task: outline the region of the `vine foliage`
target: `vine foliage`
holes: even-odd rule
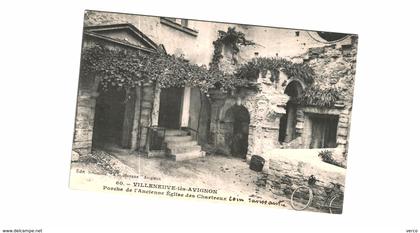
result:
[[[210,70],[205,66],[200,66],[189,62],[184,57],[180,56],[169,55],[161,52],[146,54],[131,50],[113,49],[100,45],[95,46],[83,49],[81,67],[81,74],[84,78],[96,75],[100,75],[103,88],[106,90],[111,86],[129,89],[141,85],[146,82],[156,82],[161,88],[178,87],[188,86],[200,88],[205,94],[211,89],[217,88],[227,92],[241,86],[247,86],[247,80],[242,80],[232,75],[228,76],[218,69]]]
[[[259,73],[265,71],[269,70],[270,71],[278,76],[277,72],[280,70],[286,74],[290,78],[292,77],[300,79],[304,82],[308,84],[312,84],[315,78],[315,74],[311,67],[306,64],[298,63],[294,63],[290,61],[283,58],[277,58],[257,57],[242,65],[236,70],[236,76],[245,79],[251,80],[257,78]]]
[[[210,69],[218,69],[219,64],[221,59],[223,58],[222,51],[223,46],[228,46],[233,49],[232,50],[233,55],[237,55],[238,54],[240,50],[240,46],[248,46],[255,45],[255,43],[251,40],[246,39],[245,35],[243,32],[237,31],[235,27],[229,27],[226,32],[221,30],[218,31],[219,37],[218,35],[218,39],[213,42],[214,49],[213,54],[212,60],[210,63]]]
[[[308,88],[305,91],[302,96],[298,97],[297,102],[302,105],[316,106],[323,107],[333,107],[335,103],[339,100],[340,96],[340,91],[338,88],[332,87],[325,88],[323,89],[317,86],[313,85]]]
[[[102,86],[106,90],[111,86],[128,89],[133,88],[147,82],[155,82],[162,88],[191,86],[199,88],[204,94],[213,89],[219,89],[226,93],[241,87],[253,87],[260,72],[271,71],[274,78],[278,78],[278,70],[284,72],[289,78],[294,77],[300,79],[309,85],[313,83],[315,78],[315,72],[306,64],[294,63],[283,58],[275,58],[257,57],[243,64],[237,65],[233,74],[227,74],[218,68],[221,57],[222,45],[228,45],[233,49],[233,53],[239,53],[239,46],[255,45],[253,41],[246,39],[244,33],[238,31],[234,28],[228,28],[227,32],[219,31],[219,38],[213,43],[215,47],[213,57],[209,69],[204,65],[199,66],[191,63],[182,56],[169,55],[161,51],[154,53],[144,53],[133,50],[111,48],[98,44],[92,47],[84,48],[82,52],[81,73],[82,77],[91,77],[97,75],[101,77]],[[330,106],[338,97],[337,90],[330,89],[322,90],[312,85],[300,99],[300,103],[312,105]]]

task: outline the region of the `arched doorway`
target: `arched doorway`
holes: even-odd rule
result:
[[[303,88],[301,84],[297,81],[291,81],[287,86],[285,90],[285,94],[287,94],[290,98],[286,105],[286,114],[282,116],[280,120],[279,131],[279,142],[289,142],[296,138],[296,126],[297,104],[297,98],[302,95]]]
[[[244,106],[240,105],[234,105],[226,112],[226,116],[227,120],[225,122],[231,123],[231,127],[228,128],[232,131],[226,133],[225,138],[230,144],[230,151],[232,156],[241,158],[245,158],[248,150],[248,140],[249,130],[250,116],[248,110]]]
[[[99,88],[99,95],[96,100],[95,113],[93,132],[93,147],[102,147],[107,144],[112,145],[116,145],[121,146],[122,136],[122,132],[124,120],[124,116],[126,103],[126,91],[122,88],[110,87],[105,91],[101,85]]]

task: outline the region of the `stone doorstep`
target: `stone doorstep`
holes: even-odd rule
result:
[[[191,141],[192,139],[192,137],[190,136],[169,136],[165,137],[165,142],[180,142]]]
[[[149,151],[149,154],[148,152],[147,157],[166,157],[167,155],[167,153],[163,150],[157,150],[155,151]]]
[[[166,130],[165,132],[165,136],[187,136],[188,134],[188,132],[181,130]]]
[[[176,154],[172,154],[170,155],[171,159],[175,160],[176,161],[181,161],[193,159],[203,157],[205,156],[205,152],[203,151],[193,151],[195,152],[180,153]]]
[[[170,154],[185,153],[189,152],[198,151],[198,152],[201,151],[201,146],[197,145],[194,145],[190,146],[184,146],[172,147],[168,147]]]
[[[166,142],[166,147],[171,148],[183,147],[188,146],[192,146],[197,145],[197,141],[196,141],[190,140],[192,141],[185,141],[181,143],[176,141],[172,141]]]

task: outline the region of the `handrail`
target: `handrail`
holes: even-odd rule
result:
[[[187,130],[192,131],[195,133],[194,139],[198,142],[198,131],[195,129],[188,127],[181,127]]]
[[[141,128],[145,128],[147,129],[146,134],[146,139],[145,152],[149,154],[150,150],[154,150],[153,143],[157,139],[151,137],[156,135],[152,135],[153,132],[159,133],[157,132],[162,131],[163,131],[163,135],[159,137],[159,135],[157,135],[160,139],[160,144],[161,145],[157,146],[160,150],[163,150],[164,148],[164,141],[166,134],[166,128],[157,126],[141,126]]]

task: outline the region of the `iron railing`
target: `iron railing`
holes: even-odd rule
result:
[[[198,142],[198,131],[195,129],[188,127],[183,127],[181,128],[187,130],[190,136],[192,136],[193,139]]]
[[[164,150],[164,142],[166,131],[166,129],[162,127],[154,126],[144,126],[142,127],[143,129],[141,130],[146,130],[146,139],[145,152],[149,153],[150,151],[157,150]]]

